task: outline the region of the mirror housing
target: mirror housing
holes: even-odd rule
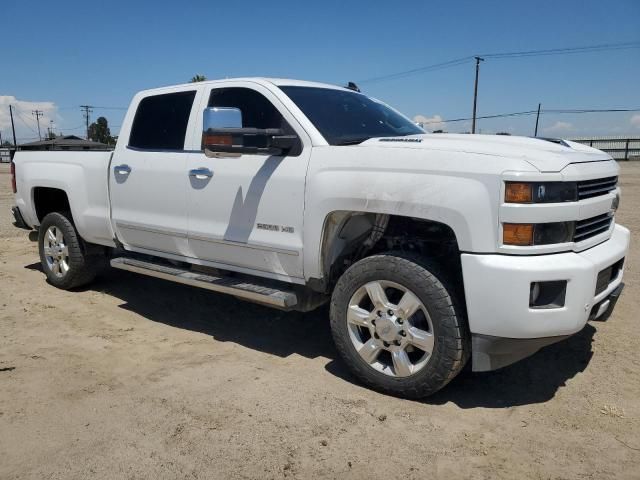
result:
[[[264,154],[278,156],[284,155],[299,147],[300,143],[297,135],[285,135],[281,129],[242,128],[242,113],[238,108],[216,107],[211,107],[204,110],[203,117],[202,148],[208,157],[237,157],[243,154]]]

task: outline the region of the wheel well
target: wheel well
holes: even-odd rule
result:
[[[36,187],[34,190],[33,197],[34,205],[38,221],[41,222],[46,215],[52,212],[61,212],[70,211],[70,204],[66,192],[60,189],[45,187]]]
[[[325,224],[321,256],[326,290],[330,291],[337,280],[350,265],[365,257],[392,250],[418,255],[436,262],[451,282],[462,288],[462,273],[458,243],[454,232],[448,225],[435,221],[405,216],[341,211],[330,214]]]

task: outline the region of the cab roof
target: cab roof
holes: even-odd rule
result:
[[[207,80],[200,82],[195,82],[199,85],[212,85],[235,81],[242,81],[253,82],[261,84],[271,84],[277,86],[297,86],[321,88],[340,90],[351,91],[345,87],[324,83],[293,79],[261,77],[238,77],[236,78],[230,78]],[[146,95],[171,89],[181,87],[193,87],[195,83],[186,83],[182,84],[170,85],[150,89],[146,89],[138,93]]]

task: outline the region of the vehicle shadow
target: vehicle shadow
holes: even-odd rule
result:
[[[122,271],[109,270],[86,289],[114,296],[122,300],[120,307],[152,321],[209,335],[218,341],[235,343],[253,349],[282,357],[297,354],[307,358],[325,357],[329,360],[325,368],[330,373],[348,382],[361,386],[360,382],[347,370],[334,348],[328,322],[328,310],[326,306],[309,313],[285,312],[241,301],[229,296]],[[506,368],[492,372],[479,373],[463,372],[441,391],[421,401],[425,404],[438,405],[453,402],[461,408],[501,408],[545,402],[554,397],[559,388],[585,369],[593,354],[591,346],[596,329],[588,324],[582,331],[563,341],[546,347],[532,356]],[[41,271],[40,263],[24,267]]]

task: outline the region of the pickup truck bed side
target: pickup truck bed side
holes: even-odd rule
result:
[[[75,225],[82,237],[88,242],[114,247],[114,236],[110,222],[109,199],[107,179],[112,152],[63,152],[54,151],[45,153],[39,152],[18,152],[16,164],[16,177],[20,194],[17,198],[17,204],[26,222],[36,228],[43,218],[38,218],[38,209],[43,206],[43,211],[47,211],[47,205],[37,206],[35,202],[35,189],[58,189],[66,194]]]

